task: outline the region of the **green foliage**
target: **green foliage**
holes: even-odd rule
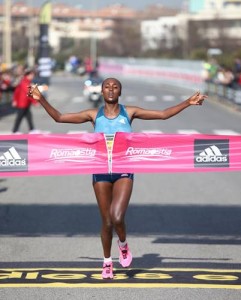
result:
[[[64,38],[61,42],[61,47],[60,45],[61,51],[52,54],[52,57],[56,60],[57,68],[60,69],[64,69],[65,62],[69,59],[70,56],[74,55],[79,58],[83,60],[85,57],[90,55],[90,39],[74,40],[76,39],[68,38]]]
[[[193,60],[206,60],[207,58],[207,50],[203,48],[199,48],[197,49],[193,49],[190,54],[190,59]]]
[[[232,53],[228,54],[229,53],[225,53],[219,56],[217,60],[219,64],[224,66],[232,68],[234,63],[234,55]]]
[[[237,57],[241,58],[241,48],[238,48],[234,53],[234,57]]]
[[[12,54],[12,60],[18,62],[20,64],[24,64],[26,63],[26,59],[28,54],[26,49],[20,49],[22,50],[14,51]]]
[[[234,51],[236,52],[224,53],[221,55],[217,57],[217,60],[218,64],[229,68],[233,68],[234,62],[236,58],[241,58],[241,52],[239,51]]]
[[[218,64],[221,65],[231,68],[233,67],[234,61],[236,57],[241,58],[241,49],[238,49],[238,50],[231,52],[233,51],[228,52],[224,52],[223,54],[216,56],[215,55],[215,60],[216,58]],[[207,49],[203,48],[199,48],[192,50],[188,58],[186,59],[197,60],[206,60],[208,59],[207,54]]]

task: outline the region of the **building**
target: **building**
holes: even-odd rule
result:
[[[196,13],[204,9],[205,5],[205,0],[198,0],[200,1],[194,0],[189,0],[188,5],[188,9],[189,13]]]
[[[209,10],[222,11],[226,9],[240,9],[241,5],[241,1],[239,0],[204,0],[205,4],[205,10]]]
[[[227,9],[236,9],[240,8],[241,4],[241,1],[239,0],[194,0],[189,0],[188,3],[188,9],[189,13],[198,13],[204,10],[207,11],[216,11],[214,12],[221,11]]]
[[[170,49],[174,47],[177,40],[177,28],[178,22],[177,17],[173,16],[169,16],[171,17],[161,17],[156,20],[150,20],[142,21],[141,24],[142,47],[143,51],[150,49],[154,50],[163,48],[164,49]]]
[[[59,52],[61,45],[61,40],[66,38],[78,40],[81,39],[90,39],[94,36],[97,40],[105,39],[109,37],[115,25],[115,22],[121,19],[127,22],[134,22],[138,17],[138,12],[122,5],[116,4],[96,11],[90,10],[83,10],[77,7],[73,7],[68,5],[55,3],[52,7],[52,20],[49,29],[49,35],[50,45],[55,52]],[[34,40],[35,45],[38,45],[39,31],[39,20],[40,8],[30,7],[24,3],[20,2],[12,5],[11,11],[12,35],[13,47],[24,48],[28,47],[29,40]],[[0,44],[4,43],[1,38],[3,35],[4,9],[3,5],[0,5]]]
[[[66,40],[79,41],[95,39],[96,40],[103,40],[108,39],[120,24],[133,24],[140,25],[140,30],[142,37],[142,50],[154,49],[174,49],[177,43],[181,44],[183,52],[183,57],[188,56],[192,49],[213,47],[220,48],[225,51],[230,47],[229,49],[241,47],[241,0],[185,0],[189,8],[185,11],[181,12],[158,5],[152,5],[141,11],[136,11],[120,4],[113,5],[97,10],[85,10],[67,5],[54,3],[52,7],[52,21],[49,27],[49,39],[52,50],[57,53],[62,49],[62,42]],[[39,18],[40,8],[30,7],[23,3],[19,3],[13,4],[11,10],[12,30],[12,41],[13,49],[25,49],[33,46],[37,47],[39,38]],[[0,49],[2,49],[3,41],[2,39],[4,27],[4,14],[3,5],[0,5]],[[119,32],[116,32],[116,40],[119,40]]]
[[[183,57],[188,56],[193,49],[200,49],[217,48],[222,49],[223,53],[237,50],[241,45],[241,0],[203,0],[201,4],[200,10],[192,11],[192,13],[182,13],[178,15],[178,35],[182,41],[183,45]],[[200,1],[190,0],[189,3],[189,10],[194,6],[190,5]]]

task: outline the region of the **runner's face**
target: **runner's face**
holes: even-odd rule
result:
[[[120,85],[118,81],[114,79],[106,79],[108,80],[104,81],[102,90],[103,96],[106,102],[110,103],[117,102],[118,102],[118,99],[121,93],[121,89]]]

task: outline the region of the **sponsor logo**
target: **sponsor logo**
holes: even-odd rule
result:
[[[125,119],[121,119],[120,118],[119,123],[126,124]]]
[[[129,147],[126,151],[125,155],[131,160],[159,160],[160,158],[165,159],[171,159],[172,149],[162,148],[139,148]]]
[[[27,287],[55,288],[66,287],[90,288],[97,287],[108,288],[112,287],[133,288],[171,288],[209,288],[230,289],[241,290],[241,270],[237,268],[235,269],[185,268],[160,268],[156,267],[150,269],[144,268],[125,270],[117,268],[113,279],[107,283],[103,281],[100,268],[65,268],[61,267],[51,268],[30,268],[26,266],[25,268],[4,268],[0,269],[0,288]]]
[[[229,167],[229,140],[225,139],[226,140],[195,140],[194,150],[195,154],[194,163],[195,167],[209,167],[213,168],[220,167]]]
[[[96,151],[95,149],[87,148],[70,149],[60,148],[55,148],[53,149],[52,149],[50,154],[49,161],[62,162],[72,162],[70,161],[77,162],[84,162],[95,159]]]
[[[28,170],[28,165],[27,140],[2,140],[0,143],[0,172],[23,172]]]
[[[106,134],[104,135],[105,137],[106,145],[107,149],[108,161],[108,172],[111,173],[112,173],[112,152],[114,144],[115,134]]]
[[[126,173],[124,173],[120,175],[122,176],[120,177],[126,177],[130,176]]]

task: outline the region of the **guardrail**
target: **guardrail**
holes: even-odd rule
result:
[[[99,63],[99,68],[102,73],[122,75],[122,76],[129,77],[153,81],[153,80],[158,82],[168,84],[174,86],[178,86],[189,89],[194,90],[200,89],[201,91],[204,87],[204,83],[202,79],[202,61],[169,60],[161,59],[147,59],[125,58],[100,58]]]
[[[203,65],[203,61],[174,60],[156,59],[145,59],[123,58],[100,58],[100,71],[104,73],[121,75],[127,77],[132,77],[140,79],[142,78],[146,81],[150,80],[178,87],[178,86],[195,91],[200,90],[215,98],[220,101],[234,104],[241,108],[241,89],[231,88],[211,82],[204,82],[202,78]]]
[[[0,117],[5,116],[14,112],[15,112],[15,110],[12,106],[12,91],[3,91],[1,92],[0,93]]]
[[[217,100],[229,103],[234,104],[241,108],[241,88],[237,88],[237,89],[224,86],[225,85],[218,84],[211,82],[205,82],[205,93],[206,93],[211,96],[216,97]]]

